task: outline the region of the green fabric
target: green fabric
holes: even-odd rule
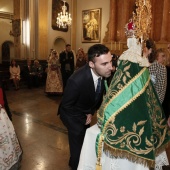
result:
[[[121,61],[115,74],[113,78],[109,88],[103,100],[103,102],[97,114],[98,124],[101,128],[101,132],[98,136],[96,142],[96,151],[98,157],[100,151],[98,147],[102,141],[98,138],[102,135],[104,138],[104,149],[114,156],[124,157],[130,160],[150,166],[154,162],[155,158],[156,152],[167,144],[169,140],[167,124],[165,118],[162,108],[157,95],[150,80],[149,72],[147,68],[140,67],[137,63],[133,63],[129,61]]]
[[[105,84],[106,93],[108,91],[108,87],[107,80],[104,80],[104,86]]]

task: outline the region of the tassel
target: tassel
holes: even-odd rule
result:
[[[102,170],[102,165],[97,163],[96,166],[96,170]]]

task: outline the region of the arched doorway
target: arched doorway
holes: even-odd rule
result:
[[[56,38],[53,45],[53,49],[57,51],[58,53],[59,55],[61,51],[62,52],[64,50],[65,50],[66,45],[66,41],[61,37],[57,37],[59,38]],[[74,63],[76,63],[76,55],[74,50],[72,50],[72,51],[74,55]]]
[[[2,45],[2,63],[6,62],[10,62],[11,58],[14,58],[14,46],[13,42],[9,41],[5,41]]]
[[[65,49],[65,47],[66,43],[64,39],[60,37],[57,37],[59,38],[55,38],[57,39],[55,40],[53,45],[54,47],[53,48],[59,53]]]

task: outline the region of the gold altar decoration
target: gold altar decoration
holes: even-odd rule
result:
[[[135,34],[136,38],[142,39],[141,40],[141,41],[145,40],[149,38],[149,34],[151,30],[151,22],[152,18],[151,9],[151,4],[150,0],[136,0],[136,7],[137,7],[135,12],[133,12],[133,22],[135,26]]]

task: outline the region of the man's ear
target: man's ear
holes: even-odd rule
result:
[[[90,68],[94,68],[94,63],[91,61],[89,61],[89,64]]]

